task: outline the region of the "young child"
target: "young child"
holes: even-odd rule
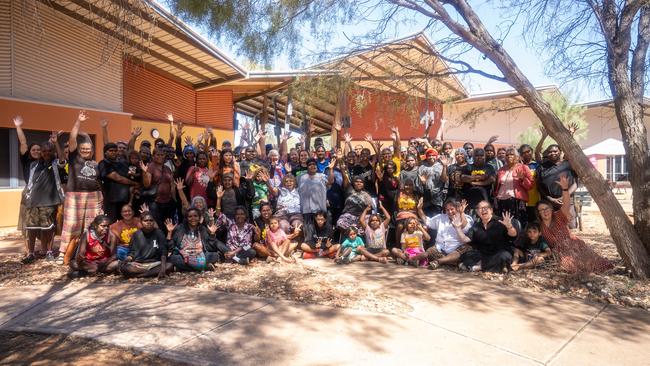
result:
[[[302,225],[297,226],[293,233],[288,235],[281,228],[279,218],[274,216],[269,219],[268,229],[266,232],[265,245],[261,244],[255,245],[254,247],[259,257],[266,258],[267,262],[278,261],[283,261],[287,263],[295,263],[295,259],[291,256],[298,244],[290,241],[299,236],[302,229]]]
[[[541,235],[541,229],[539,223],[535,222],[530,222],[526,228],[526,237],[520,241],[514,251],[513,260],[511,266],[514,271],[521,269],[533,268],[542,263],[552,254],[550,249],[546,241]]]
[[[341,246],[337,252],[335,260],[336,264],[348,264],[354,261],[358,261],[363,260],[363,256],[357,255],[359,247],[363,247],[364,245],[363,241],[359,235],[358,237],[358,229],[352,225],[347,232],[347,238],[342,242]]]
[[[367,224],[366,223],[366,216],[371,207],[369,206],[364,210],[360,217],[360,223],[361,227],[364,232],[366,240],[366,246],[357,248],[357,250],[365,259],[387,264],[387,257],[390,253],[386,247],[386,230],[391,218],[389,214],[380,202],[379,206],[385,217],[383,223],[379,214],[373,214],[369,216]]]
[[[428,263],[426,255],[423,246],[424,241],[430,240],[430,236],[418,221],[416,218],[408,218],[406,222],[406,231],[402,233],[400,241],[401,249],[395,248],[392,249],[392,255],[395,257],[397,264],[408,264],[412,266],[426,266]]]
[[[331,258],[335,256],[340,246],[334,236],[335,232],[327,219],[327,212],[321,211],[315,214],[313,222],[307,222],[305,225],[304,236],[305,242],[301,244],[301,249],[303,252],[303,259],[308,259],[325,256]]]

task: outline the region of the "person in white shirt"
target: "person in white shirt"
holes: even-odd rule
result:
[[[473,219],[468,215],[464,213],[468,203],[464,200],[460,203],[452,198],[448,198],[443,205],[444,212],[433,217],[427,217],[421,208],[418,210],[418,214],[425,223],[428,228],[437,231],[434,245],[426,251],[430,269],[436,269],[441,265],[445,264],[450,265],[455,265],[459,262],[460,256],[471,248],[469,245],[465,244],[460,240],[456,229],[453,224],[454,220],[459,220],[462,224],[462,231],[466,233],[470,229],[473,224]]]

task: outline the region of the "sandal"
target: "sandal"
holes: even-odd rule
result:
[[[60,253],[58,257],[56,259],[55,263],[58,265],[63,265],[65,257],[63,253]]]

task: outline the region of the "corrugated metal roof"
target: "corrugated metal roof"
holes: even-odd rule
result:
[[[125,52],[133,59],[139,60],[145,67],[150,66],[175,78],[179,78],[196,88],[208,85],[221,83],[246,77],[247,72],[243,67],[200,36],[154,1],[142,0],[38,0],[54,9],[102,32],[122,42]]]

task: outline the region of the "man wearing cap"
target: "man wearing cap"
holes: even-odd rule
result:
[[[320,211],[327,211],[327,188],[333,184],[335,178],[334,171],[334,167],[336,164],[336,158],[332,159],[329,165],[329,176],[327,177],[323,174],[318,172],[317,164],[315,159],[311,158],[307,160],[307,173],[300,176],[298,183],[298,189],[300,197],[302,214],[305,223],[312,223],[314,214]]]
[[[128,166],[127,162],[118,158],[118,145],[114,143],[110,142],[104,145],[104,159],[99,163],[98,167],[101,179],[103,183],[104,197],[103,201],[105,214],[110,217],[111,222],[115,222],[119,217],[122,206],[129,202],[130,194],[130,187],[139,185],[139,182],[135,182],[127,178],[128,176]]]

